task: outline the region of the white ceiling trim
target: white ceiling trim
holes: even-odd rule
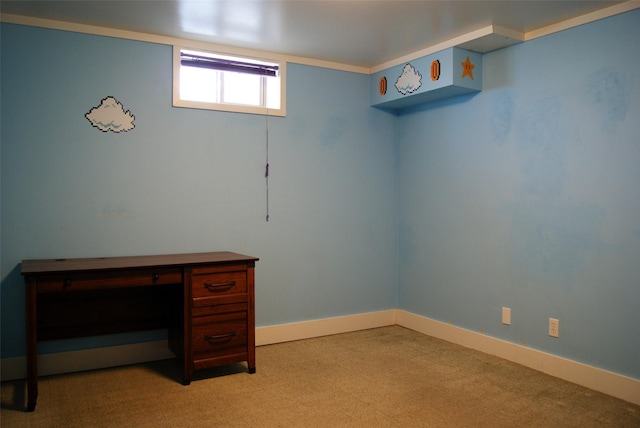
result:
[[[175,46],[187,47],[250,57],[266,57],[275,60],[334,69],[365,74],[371,73],[369,68],[303,57],[223,45],[159,35],[89,25],[10,14],[4,14],[0,17],[0,21],[13,24],[88,34]]]
[[[0,21],[8,23],[118,38],[176,46],[187,46],[195,48],[239,55],[267,57],[282,61],[364,74],[370,74],[453,47],[459,47],[484,53],[518,43],[531,40],[561,31],[640,8],[640,0],[630,0],[552,25],[523,33],[495,25],[490,25],[457,37],[370,68],[339,63],[311,58],[248,49],[159,35],[60,21],[8,14],[1,14]]]
[[[499,26],[490,25],[447,41],[395,59],[371,68],[370,73],[374,73],[404,63],[453,47],[458,47],[483,53],[502,48],[517,43],[531,40],[558,32],[640,8],[640,0],[631,0],[619,4],[567,20],[559,23],[523,33]]]
[[[379,71],[426,56],[453,47],[461,47],[472,50],[473,44],[481,40],[486,40],[490,37],[495,36],[504,38],[504,46],[494,47],[492,50],[512,44],[524,41],[524,34],[492,25],[490,25],[475,31],[462,35],[439,44],[434,45],[419,51],[392,60],[371,68],[370,73],[375,73]],[[481,53],[487,52],[483,50]]]
[[[526,32],[524,41],[528,41],[537,38],[582,25],[619,14],[631,11],[640,8],[640,1],[636,0],[631,0],[621,3],[573,18],[567,20],[560,23],[533,30]]]

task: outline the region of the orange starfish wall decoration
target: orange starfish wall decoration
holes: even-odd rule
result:
[[[461,63],[462,67],[463,67],[462,78],[466,77],[464,76],[469,76],[473,81],[474,79],[473,74],[473,70],[475,67],[475,65],[471,63],[469,56],[467,56],[465,61]]]

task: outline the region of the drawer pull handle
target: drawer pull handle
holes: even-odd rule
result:
[[[211,341],[223,339],[231,338],[235,336],[236,334],[236,332],[234,331],[229,333],[218,335],[213,336],[205,335],[204,337],[206,341]]]
[[[159,280],[160,276],[158,273],[154,273],[153,275],[152,273],[152,280],[153,282],[157,282]]]
[[[63,288],[65,288],[65,289],[70,287],[71,285],[71,280],[69,279],[65,279],[63,282]]]
[[[216,284],[204,283],[204,288],[208,289],[210,291],[217,291],[217,289],[224,288],[230,288],[236,285],[236,281],[229,281],[231,282],[220,283]]]

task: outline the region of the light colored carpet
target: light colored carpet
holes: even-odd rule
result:
[[[458,346],[397,326],[381,328],[261,347],[257,348],[257,373],[250,375],[242,364],[198,372],[195,380],[188,387],[180,384],[181,368],[177,359],[116,368],[40,378],[40,398],[35,412],[25,413],[25,381],[6,382],[2,384],[2,407],[0,424],[4,427],[552,427],[640,427],[640,407],[624,401],[578,386],[495,357]]]

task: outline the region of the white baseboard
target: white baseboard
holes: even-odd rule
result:
[[[38,375],[43,376],[84,371],[139,363],[174,358],[176,357],[169,349],[167,340],[156,341],[73,351],[38,355]],[[1,377],[3,381],[26,378],[26,357],[1,359]]]
[[[503,358],[510,361],[624,400],[640,406],[640,380],[625,376],[516,344],[498,339],[401,310],[386,310],[375,312],[255,328],[256,330],[256,345],[260,346],[392,325],[399,325],[418,332]],[[168,348],[167,340],[134,344],[39,355],[38,360],[39,375],[49,375],[118,366],[165,359],[175,357]],[[24,379],[26,375],[26,357],[1,359],[1,373],[2,381],[18,379]]]
[[[307,321],[256,328],[256,345],[258,346],[317,337],[348,332],[392,325],[396,325],[396,309],[383,311],[352,315],[338,317]]]
[[[170,351],[166,340],[157,341],[107,347],[38,355],[38,376],[43,376],[112,367],[173,358],[176,356]],[[383,311],[345,316],[256,328],[256,345],[258,346],[367,329],[395,324],[396,309]],[[2,381],[26,378],[26,357],[1,359],[0,373]]]
[[[495,338],[401,310],[397,310],[397,324],[430,336],[438,338],[499,357],[591,389],[640,405],[640,380],[618,374],[561,357]]]

